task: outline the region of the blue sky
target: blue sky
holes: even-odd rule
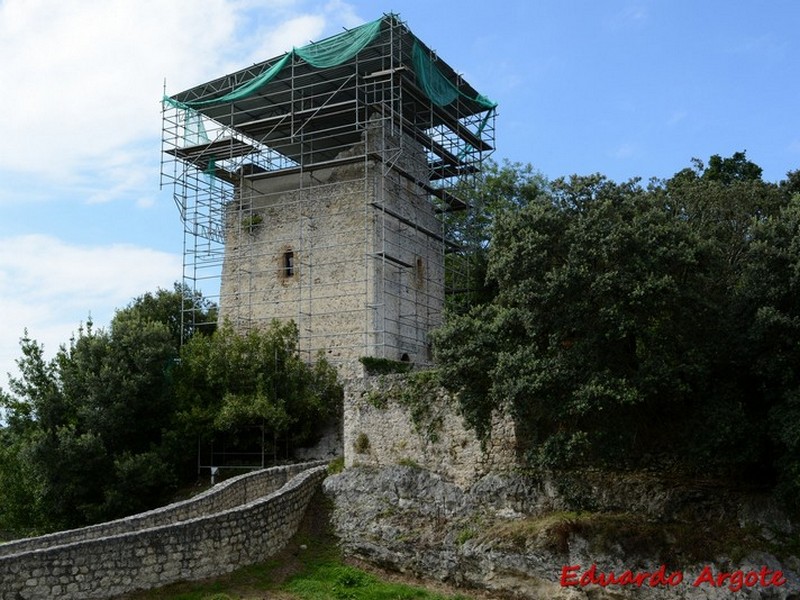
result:
[[[141,293],[170,286],[181,277],[182,229],[169,190],[159,191],[160,101],[164,85],[171,94],[392,11],[480,91],[499,103],[496,158],[529,163],[548,177],[600,172],[613,179],[668,177],[697,158],[746,150],[748,158],[763,167],[766,180],[777,181],[800,166],[800,4],[795,0],[748,1],[714,0],[513,0],[498,2],[394,0],[392,4],[355,0],[0,0],[0,115],[0,313],[0,387],[19,354],[18,341],[26,327],[51,355],[90,314],[99,327],[107,324],[114,311]]]

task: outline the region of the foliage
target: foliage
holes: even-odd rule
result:
[[[185,284],[175,283],[171,292],[159,288],[155,293],[147,292],[137,298],[127,307],[123,311],[141,314],[145,319],[165,324],[168,328],[175,347],[179,348],[183,340],[188,340],[196,333],[211,334],[216,327],[217,315],[217,307],[198,292],[192,291]]]
[[[124,515],[162,503],[169,497],[175,482],[170,447],[164,434],[174,407],[169,374],[177,356],[177,347],[168,323],[157,320],[160,315],[148,313],[148,308],[166,303],[165,298],[151,296],[147,302],[136,301],[116,313],[109,330],[95,330],[91,321],[48,362],[44,357],[43,348],[26,335],[21,341],[22,357],[17,361],[21,376],[10,380],[10,393],[3,393],[2,403],[8,420],[2,434],[9,442],[0,471],[0,478],[12,478],[19,472],[27,474],[8,490],[0,491],[0,522],[4,528],[25,533],[76,526]]]
[[[473,304],[488,301],[497,292],[494,282],[486,278],[486,272],[493,225],[499,216],[523,207],[546,191],[549,185],[545,177],[530,166],[506,161],[500,164],[489,161],[477,176],[479,182],[465,182],[464,187],[456,190],[455,194],[470,206],[468,211],[443,211],[444,226],[450,239],[454,240],[458,247],[457,251],[446,253],[446,287],[455,293],[449,294],[447,308],[452,312],[461,313]]]
[[[310,366],[303,362],[297,351],[298,332],[295,324],[274,321],[269,328],[262,330],[254,329],[240,335],[227,322],[210,336],[195,336],[182,348],[180,365],[175,370],[176,397],[180,422],[184,433],[209,439],[222,432],[234,432],[248,426],[257,425],[264,427],[273,439],[283,440],[293,447],[311,441],[318,433],[318,428],[331,416],[341,403],[342,393],[334,368],[321,357]]]
[[[311,600],[331,598],[341,600],[407,600],[417,599],[422,600],[445,600],[442,595],[406,585],[381,581],[375,576],[357,568],[334,563],[317,565],[307,573],[296,576],[285,586],[286,590],[294,594],[299,598]],[[452,599],[463,598],[463,596],[456,596]]]
[[[204,313],[203,320],[214,318],[215,308],[199,296],[187,300],[187,291],[177,284],[173,290],[144,294],[116,313],[108,330],[96,329],[90,321],[48,361],[41,345],[27,335],[21,340],[20,377],[10,379],[8,392],[0,390],[0,404],[6,420],[0,431],[0,531],[23,535],[80,526],[149,509],[167,502],[178,484],[194,476],[198,437],[211,438],[215,433],[235,431],[245,425],[261,425],[288,446],[313,440],[319,426],[340,405],[342,393],[333,368],[322,359],[309,366],[301,361],[297,352],[297,331],[293,324],[274,325],[266,331],[238,335],[228,325],[212,333],[212,328],[197,328],[180,318],[187,301]]]
[[[397,397],[398,402],[409,410],[411,420],[417,432],[423,436],[432,443],[436,443],[439,438],[439,432],[442,428],[443,416],[440,411],[436,411],[439,386],[437,372],[430,370],[408,374],[403,379]]]
[[[368,375],[380,375],[396,373],[405,373],[411,370],[413,367],[412,363],[408,362],[397,361],[385,358],[377,357],[363,356],[358,358],[364,367]]]
[[[344,470],[344,458],[340,456],[330,461],[327,467],[327,473],[330,475],[334,475],[340,473]]]
[[[482,438],[487,435],[492,411],[507,405],[513,413],[532,464],[549,467],[582,464],[642,465],[659,457],[704,470],[731,473],[780,471],[783,484],[800,491],[798,411],[800,328],[798,198],[790,193],[797,178],[790,173],[789,182],[778,185],[762,182],[759,168],[739,152],[729,159],[713,156],[707,169],[700,161],[666,181],[615,183],[600,175],[555,180],[526,202],[494,216],[487,265],[487,287],[496,287],[496,295],[452,317],[433,336],[442,385],[458,394],[464,416]]]
[[[375,408],[382,410],[387,408],[389,400],[393,400],[408,411],[410,419],[416,431],[431,443],[437,443],[443,422],[443,412],[449,410],[450,407],[441,402],[437,402],[440,388],[437,373],[433,369],[402,374],[395,377],[381,377],[376,388],[369,390],[366,395],[367,402]]]
[[[364,432],[360,432],[356,438],[353,443],[353,450],[358,454],[365,454],[369,453],[370,449],[370,442],[368,436]]]
[[[257,213],[242,219],[242,227],[248,230],[249,233],[254,233],[263,222],[263,216]]]

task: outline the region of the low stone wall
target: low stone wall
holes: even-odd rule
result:
[[[420,373],[412,373],[408,376],[395,374],[389,375],[355,377],[345,382],[344,413],[344,455],[346,467],[361,466],[384,467],[399,464],[415,465],[439,474],[445,479],[463,487],[468,486],[489,472],[502,472],[516,467],[516,441],[514,423],[510,416],[495,414],[490,437],[483,447],[473,431],[466,428],[456,400],[444,390],[434,386],[428,386],[424,393],[426,397],[415,398],[414,402],[425,403],[424,417],[415,423],[412,415],[415,409],[403,403],[401,390],[409,385],[408,377],[415,377]]]
[[[304,464],[261,472],[263,477],[243,476],[224,482],[198,500],[169,507],[141,515],[146,520],[137,522],[134,517],[92,528],[95,534],[104,527],[136,528],[122,533],[110,533],[77,541],[64,542],[71,536],[79,536],[81,531],[65,532],[63,540],[56,537],[60,534],[35,539],[39,545],[36,549],[0,556],[0,600],[33,600],[55,598],[66,600],[110,598],[135,590],[152,588],[183,580],[196,580],[230,572],[240,567],[259,562],[278,552],[295,533],[310,500],[327,473],[324,465]],[[259,498],[259,485],[264,490],[277,481],[295,475],[278,490]],[[154,526],[143,525],[148,518],[162,523]],[[191,514],[195,509],[203,515],[194,517],[178,516]],[[228,508],[239,497],[243,505]],[[20,549],[23,541],[10,544]]]
[[[325,464],[321,461],[291,465],[285,465],[243,474],[224,481],[190,499],[120,519],[78,529],[63,531],[37,537],[17,540],[0,545],[0,556],[3,556],[121,534],[171,524],[233,508],[262,497],[280,488],[293,476],[312,467]]]

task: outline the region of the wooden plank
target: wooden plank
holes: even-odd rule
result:
[[[216,160],[222,160],[238,156],[243,156],[258,150],[255,146],[234,138],[225,138],[211,142],[178,148],[167,149],[166,152],[188,162]]]
[[[372,254],[373,258],[380,259],[384,259],[399,266],[410,269],[414,268],[414,266],[399,259],[388,254],[383,252],[378,252],[380,253]]]

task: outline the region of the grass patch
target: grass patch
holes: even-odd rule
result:
[[[334,459],[328,464],[327,469],[328,474],[332,475],[340,473],[344,470],[344,458],[340,456]]]
[[[298,599],[307,600],[412,600],[416,599],[427,600],[465,599],[465,596],[444,596],[417,587],[383,581],[372,575],[354,567],[337,563],[317,565],[289,581],[284,589]]]
[[[385,581],[365,571],[345,564],[337,557],[316,556],[301,560],[302,566],[296,574],[287,579],[283,577],[283,566],[273,561],[241,569],[227,576],[204,582],[175,584],[162,588],[125,596],[125,600],[226,600],[230,599],[261,600],[266,597],[287,600],[470,600],[466,595],[447,596],[418,587]]]

